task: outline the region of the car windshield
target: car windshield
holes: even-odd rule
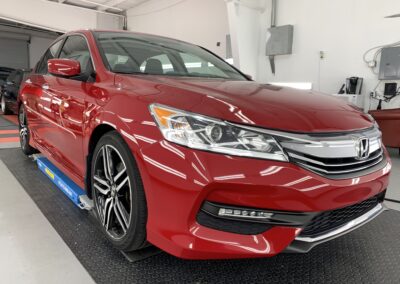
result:
[[[99,48],[102,53],[104,62],[110,71],[117,73],[132,74],[175,76],[217,78],[236,80],[247,80],[242,74],[226,62],[200,47],[179,41],[155,36],[124,33],[108,32],[97,32],[95,33]]]

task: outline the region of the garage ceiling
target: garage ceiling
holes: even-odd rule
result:
[[[145,2],[152,1],[150,0],[47,0],[52,2],[56,2],[63,5],[71,5],[78,6],[84,8],[95,10],[112,13],[120,14],[129,9],[140,5]]]

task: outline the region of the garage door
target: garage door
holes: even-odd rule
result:
[[[10,33],[0,32],[0,66],[5,67],[25,69],[29,68],[29,36]]]

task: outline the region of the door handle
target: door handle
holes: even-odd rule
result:
[[[43,90],[48,90],[49,89],[49,85],[48,84],[44,84],[41,86]]]

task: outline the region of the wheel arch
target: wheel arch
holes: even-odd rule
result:
[[[91,173],[91,166],[93,155],[94,150],[98,142],[102,136],[109,132],[117,130],[115,128],[108,124],[101,124],[97,126],[96,127],[91,133],[88,145],[88,149],[86,160],[86,171],[85,182],[86,192],[89,198],[92,198],[91,181],[90,183]]]

